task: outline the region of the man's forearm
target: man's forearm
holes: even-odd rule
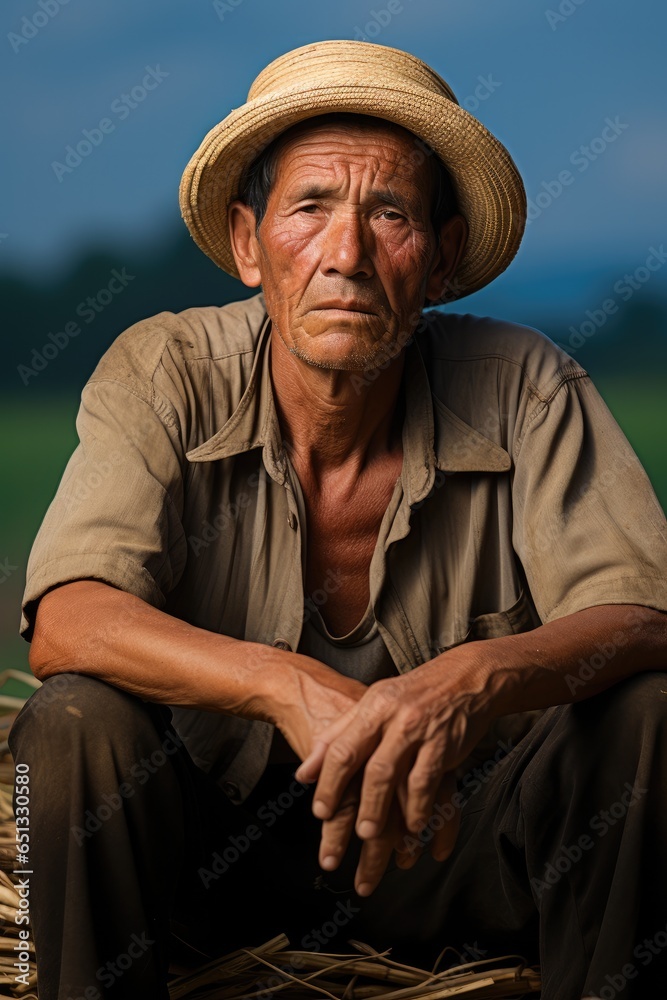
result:
[[[83,672],[151,701],[217,711],[275,723],[285,705],[299,696],[301,670],[313,675],[321,685],[332,685],[332,703],[339,693],[351,691],[355,683],[316,661],[262,644],[240,640],[200,629],[155,608],[135,596],[98,581],[81,579],[50,591],[39,601],[29,666],[40,680],[64,671]]]
[[[541,708],[578,701],[592,696],[641,671],[667,668],[667,614],[637,605],[604,605],[585,609],[541,626],[529,632],[476,643],[469,650],[483,663],[488,675],[487,692],[494,704],[496,715]]]

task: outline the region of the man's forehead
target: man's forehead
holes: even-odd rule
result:
[[[415,135],[399,125],[383,119],[360,115],[325,115],[303,121],[287,130],[278,138],[277,151],[282,152],[297,145],[312,146],[330,143],[338,145],[341,149],[363,153],[368,146],[377,146],[386,152],[388,156],[398,157],[418,147],[418,140]]]
[[[278,171],[284,175],[283,168],[288,167],[290,185],[302,183],[300,176],[314,170],[320,175],[335,174],[347,165],[356,170],[370,168],[384,184],[391,178],[414,182],[417,177],[422,178],[424,172],[420,168],[426,157],[417,145],[417,138],[405,128],[379,119],[354,120],[361,116],[349,116],[347,121],[324,121],[320,118],[315,122],[306,121],[289,130],[281,136],[276,150]]]

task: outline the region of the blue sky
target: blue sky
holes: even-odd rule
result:
[[[1,82],[3,97],[3,197],[0,209],[0,269],[57,276],[89,245],[154,245],[181,223],[176,191],[183,167],[207,130],[243,101],[253,77],[271,59],[289,49],[316,39],[360,37],[409,50],[429,62],[450,84],[457,95],[507,145],[523,175],[529,196],[545,205],[561,170],[569,170],[574,180],[532,220],[516,262],[493,286],[494,303],[510,302],[519,295],[528,308],[536,301],[559,309],[566,302],[595,305],[617,279],[643,265],[651,248],[667,242],[665,93],[667,89],[664,49],[667,7],[647,0],[395,0],[389,16],[387,0],[230,0],[143,0],[5,0],[0,16]],[[106,116],[114,126],[79,165],[59,178],[53,164]],[[115,102],[142,82],[149,66],[161,76],[159,83],[121,117]],[[650,292],[666,294],[667,266],[651,275]],[[617,124],[617,135],[596,155],[608,119]],[[481,80],[490,92],[475,108]]]

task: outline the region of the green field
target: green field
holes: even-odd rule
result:
[[[597,387],[640,458],[650,477],[663,509],[667,511],[667,446],[665,436],[667,429],[667,396],[665,376],[659,375],[654,378],[646,378],[631,383],[619,376],[596,380]]]
[[[4,561],[4,580],[0,588],[0,661],[3,670],[11,667],[27,670],[28,644],[18,636],[21,598],[25,580],[25,569],[32,540],[57,486],[68,458],[77,442],[75,423],[78,399],[70,397],[33,402],[21,396],[3,398],[0,410],[3,431],[0,448],[3,485],[1,513],[3,532],[0,562]],[[14,693],[14,685],[10,685],[5,693]]]
[[[0,404],[3,433],[0,445],[0,459],[3,472],[2,509],[3,538],[0,559],[2,566],[0,592],[0,662],[3,668],[27,669],[27,644],[18,635],[20,601],[24,584],[26,563],[32,540],[57,486],[66,462],[76,443],[75,418],[79,400],[71,396],[33,402],[26,398],[27,394],[6,398]],[[598,387],[647,469],[663,507],[667,506],[667,468],[664,430],[667,426],[667,400],[662,379],[629,381],[617,377],[598,381]]]

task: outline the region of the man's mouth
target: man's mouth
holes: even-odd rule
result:
[[[370,310],[366,303],[352,301],[346,302],[338,300],[318,304],[312,311],[342,312],[353,313],[357,313],[365,315],[376,315],[376,313]]]

